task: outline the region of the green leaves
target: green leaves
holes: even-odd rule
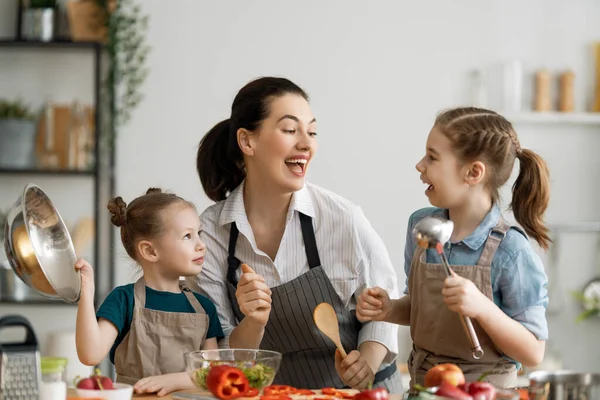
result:
[[[106,112],[104,126],[109,128],[107,138],[112,147],[119,131],[129,122],[133,110],[140,104],[143,99],[141,88],[148,75],[148,69],[146,65],[147,56],[150,50],[145,41],[149,20],[148,15],[143,15],[141,7],[132,0],[118,0],[114,12],[110,12],[110,0],[96,0],[97,4],[102,8],[105,16],[108,40],[106,50],[109,60],[109,69],[104,84],[103,98]]]
[[[583,292],[579,291],[571,292],[572,296],[584,306],[585,310],[576,317],[576,322],[578,323],[588,319],[594,316],[600,316],[600,299],[596,298],[592,298],[584,296]]]
[[[35,120],[36,116],[34,114],[30,109],[21,99],[18,99],[13,101],[4,100],[0,100],[0,119]]]

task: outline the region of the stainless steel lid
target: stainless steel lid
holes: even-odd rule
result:
[[[5,251],[9,261],[16,274],[29,286],[33,288],[46,297],[63,300],[70,303],[77,303],[79,299],[81,290],[81,280],[79,271],[75,270],[74,265],[77,259],[73,244],[69,232],[60,215],[46,194],[37,186],[29,183],[9,211],[5,224],[5,237],[4,241]]]

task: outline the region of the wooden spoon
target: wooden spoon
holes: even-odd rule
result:
[[[339,323],[334,309],[329,303],[323,302],[316,306],[313,313],[313,318],[316,325],[320,331],[333,341],[340,352],[344,359],[347,355],[341,343],[339,331]]]

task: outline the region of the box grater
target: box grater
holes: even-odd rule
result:
[[[28,320],[21,316],[15,315],[10,315],[0,318],[0,338],[2,337],[2,329],[9,327],[23,327],[27,331],[24,343],[4,343],[0,340],[0,400],[38,400],[41,381],[40,356],[38,342],[32,327]]]

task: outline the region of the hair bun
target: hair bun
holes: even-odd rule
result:
[[[162,190],[159,188],[149,188],[146,192],[146,194],[158,193],[162,193]]]
[[[108,209],[112,215],[111,217],[111,221],[115,226],[120,227],[124,225],[127,221],[126,212],[127,214],[127,205],[120,196],[109,201],[107,205]]]

